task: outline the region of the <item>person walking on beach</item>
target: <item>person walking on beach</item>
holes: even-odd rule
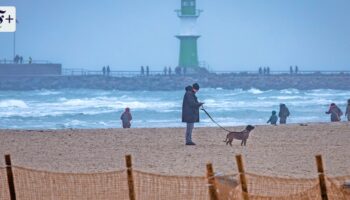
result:
[[[271,116],[267,122],[267,123],[271,123],[271,125],[276,125],[277,123],[278,118],[276,114],[276,111],[272,111],[272,115]]]
[[[280,108],[279,113],[278,115],[280,120],[280,124],[286,124],[286,120],[287,118],[290,114],[289,110],[285,104],[280,104]]]
[[[329,114],[331,114],[331,122],[336,122],[341,121],[341,118],[340,118],[343,113],[342,112],[338,106],[337,107],[335,103],[331,103],[329,110],[326,112],[324,113]]]
[[[348,99],[347,104],[345,116],[347,116],[348,121],[350,121],[350,99]]]
[[[126,107],[128,108],[125,108],[125,110],[122,114],[120,118],[122,120],[122,124],[123,128],[130,128],[131,126],[131,124],[132,116],[130,112],[130,108]]]
[[[194,83],[192,86],[188,86],[184,89],[186,90],[183,100],[182,111],[182,122],[186,122],[186,132],[185,137],[186,141],[186,145],[195,145],[195,144],[192,140],[192,132],[194,125],[195,122],[199,122],[199,107],[203,105],[203,103],[199,102],[195,94],[199,91],[199,87],[198,83]]]

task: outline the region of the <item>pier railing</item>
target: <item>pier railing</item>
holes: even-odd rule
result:
[[[102,70],[88,70],[84,68],[62,68],[62,76],[88,76],[95,75],[119,77],[127,77],[148,76],[161,75],[165,75],[169,76],[168,72],[165,74],[163,70],[151,70],[147,75],[146,70],[142,75],[141,71],[129,70],[111,70],[109,73],[105,72],[105,75]],[[270,75],[330,75],[349,74],[350,76],[350,71],[345,70],[339,71],[341,70],[316,71],[312,70],[304,70],[297,73],[291,73],[288,71],[271,71],[267,74],[261,74],[257,71],[210,71],[210,73],[216,74],[239,75],[259,75],[263,76]],[[189,74],[176,74],[173,70],[170,75],[191,75]]]

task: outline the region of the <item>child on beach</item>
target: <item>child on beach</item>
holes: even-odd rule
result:
[[[348,99],[346,110],[345,117],[346,115],[349,122],[350,120],[350,99]]]
[[[276,125],[278,118],[276,114],[276,111],[272,111],[272,115],[271,116],[267,122],[267,123],[271,123],[271,125]]]
[[[340,118],[343,113],[342,112],[338,106],[337,107],[335,103],[331,103],[329,110],[326,112],[324,113],[329,114],[331,114],[331,122],[336,122],[341,121],[341,118]]]
[[[126,107],[128,108],[125,108],[125,110],[122,114],[120,118],[122,120],[122,124],[123,128],[130,128],[131,126],[131,125],[130,121],[132,120],[132,116],[130,112],[130,108]]]

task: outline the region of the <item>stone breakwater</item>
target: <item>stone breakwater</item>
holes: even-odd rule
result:
[[[212,88],[234,89],[239,88],[244,89],[255,88],[263,90],[272,89],[278,90],[292,88],[303,90],[316,89],[331,89],[350,90],[350,74],[303,74],[295,75],[283,74],[277,75],[233,74],[203,74],[205,75],[171,76],[154,75],[150,76],[122,77],[92,76],[0,76],[0,90],[26,90],[49,89],[57,89],[70,88],[83,89],[81,88],[92,89],[121,90],[174,90],[183,89],[186,86],[198,81],[201,87]]]

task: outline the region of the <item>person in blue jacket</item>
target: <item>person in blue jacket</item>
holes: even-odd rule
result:
[[[267,122],[267,123],[271,123],[271,125],[276,125],[277,123],[278,118],[276,114],[276,111],[272,111],[272,115],[271,116]]]

